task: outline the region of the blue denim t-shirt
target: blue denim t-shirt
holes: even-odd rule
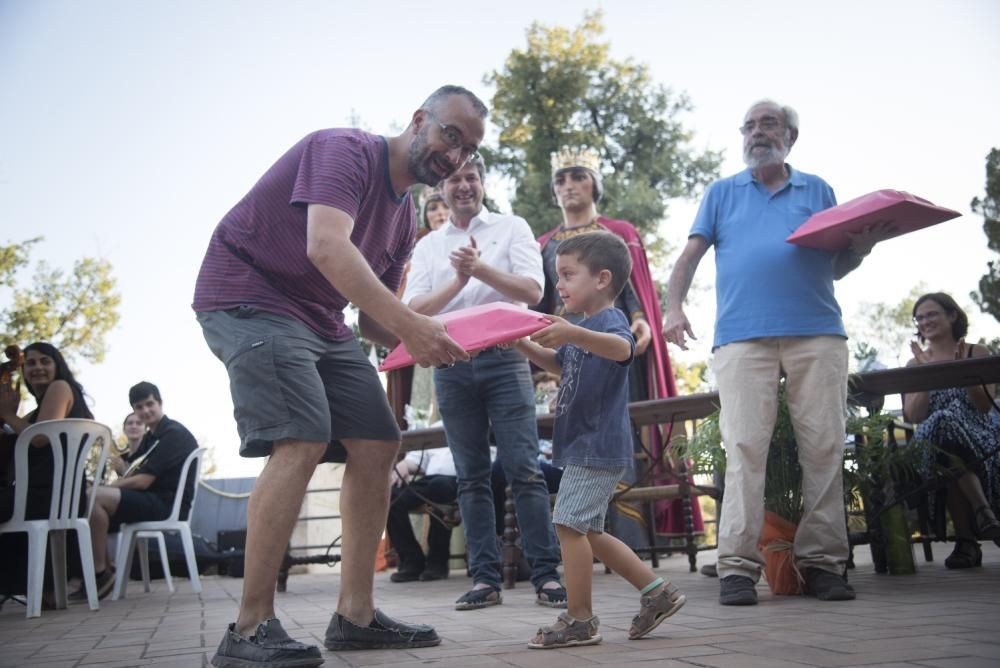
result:
[[[628,369],[634,357],[635,343],[626,317],[619,309],[611,307],[579,322],[578,326],[594,331],[616,334],[630,342],[632,352],[627,360],[618,362],[595,355],[572,344],[561,346],[556,351],[556,358],[562,369],[556,406],[553,442],[553,465],[561,467],[569,464],[581,466],[630,466],[633,460],[633,445],[632,430],[628,412]]]
[[[815,213],[834,206],[836,201],[833,191],[821,178],[788,167],[790,178],[775,194],[754,180],[749,169],[713,183],[705,195],[690,234],[704,237],[715,248],[717,311],[713,348],[733,342],[771,336],[846,335],[833,286],[835,253],[786,243],[785,239]]]

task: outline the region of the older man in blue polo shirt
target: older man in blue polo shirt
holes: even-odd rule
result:
[[[667,340],[685,349],[686,335],[695,338],[682,306],[699,261],[710,246],[715,246],[717,305],[713,368],[718,382],[721,404],[720,426],[727,453],[726,484],[719,537],[720,604],[753,606],[763,561],[757,545],[763,524],[764,479],[768,449],[776,418],[779,377],[783,375],[803,473],[804,512],[795,538],[794,559],[805,580],[805,592],[824,600],[852,600],[856,595],[844,577],[848,548],[843,500],[842,469],[848,354],[846,335],[832,283],[857,267],[879,239],[881,230],[870,230],[854,237],[850,249],[837,253],[786,244],[785,239],[813,214],[837,204],[831,187],[819,177],[796,170],[784,160],[798,137],[798,116],[792,108],[765,99],[751,106],[740,128],[747,170],[713,183],[705,195],[688,240],[669,280],[664,334]]]

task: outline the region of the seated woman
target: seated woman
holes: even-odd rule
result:
[[[119,476],[123,475],[132,461],[146,432],[146,427],[141,418],[134,412],[127,415],[123,422],[123,432],[126,438],[126,451],[120,454],[113,454],[109,455],[108,463]]]
[[[917,441],[927,441],[935,447],[926,450],[925,466],[927,473],[944,468],[950,470],[944,492],[948,511],[954,525],[956,548],[944,563],[950,569],[981,566],[982,554],[978,539],[994,540],[1000,546],[1000,524],[996,516],[1000,509],[1000,425],[992,420],[994,389],[980,386],[906,394],[903,398],[903,413],[908,421],[920,423],[915,433]],[[913,317],[920,342],[926,344],[925,348],[916,342],[912,342],[913,357],[906,366],[991,355],[985,346],[965,343],[968,326],[967,316],[950,295],[943,293],[932,293],[921,296],[915,303]]]
[[[12,384],[0,388],[0,418],[18,434],[35,422],[68,418],[94,418],[85,402],[83,387],[76,381],[60,351],[49,343],[38,342],[26,347],[24,364],[21,375],[37,404],[36,409],[22,417],[17,414],[20,403],[20,389]],[[32,441],[28,459],[29,475],[26,510],[26,520],[48,518],[51,503],[53,463],[52,452],[47,439],[40,437]],[[8,593],[21,593],[25,585],[27,566],[27,538],[25,533],[0,535],[0,574],[11,579],[0,588]],[[13,515],[14,487],[0,489],[0,521],[6,521]],[[80,569],[72,563],[79,560],[75,544],[75,532],[71,532],[66,552],[70,559],[69,569],[71,573]],[[46,573],[46,592],[51,591],[51,575]],[[81,495],[81,504],[85,503],[85,495]]]

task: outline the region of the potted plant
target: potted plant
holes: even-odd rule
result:
[[[912,533],[908,526],[904,505],[908,490],[922,486],[921,476],[918,471],[926,449],[935,447],[928,442],[913,442],[899,447],[894,432],[897,428],[893,416],[879,411],[865,417],[853,414],[848,420],[848,433],[854,434],[855,447],[846,459],[845,472],[845,501],[848,507],[862,509],[865,519],[865,534],[871,547],[876,572],[888,572],[892,574],[907,574],[915,572],[911,541]],[[931,472],[931,478],[935,477],[937,470]]]
[[[796,528],[802,514],[801,473],[794,434],[785,394],[785,385],[783,380],[779,385],[777,415],[769,449],[765,481],[765,525],[760,544],[765,558],[765,575],[772,592],[776,594],[801,594],[800,584],[793,568],[792,547]],[[693,463],[691,472],[712,474],[725,472],[725,454],[719,424],[719,413],[716,412],[699,423],[694,433],[689,437],[682,436],[675,439],[673,455],[689,459]]]
[[[892,416],[880,411],[866,417],[852,414],[847,423],[847,433],[855,435],[855,447],[845,459],[845,503],[849,507],[862,508],[866,516],[866,531],[869,535],[877,570],[902,573],[907,569],[905,556],[910,553],[909,536],[897,487],[915,479],[915,471],[921,448],[930,444],[913,444],[907,447],[896,447],[893,439],[887,438],[887,427],[892,424]],[[767,579],[773,593],[794,594],[801,592],[792,564],[792,546],[796,529],[803,511],[801,488],[802,474],[798,459],[797,445],[785,395],[785,384],[781,381],[779,388],[777,416],[769,450],[765,482],[765,525],[760,544],[765,558]],[[719,415],[717,411],[699,423],[692,436],[675,438],[673,455],[691,460],[693,473],[716,474],[725,471],[725,454],[719,424]]]

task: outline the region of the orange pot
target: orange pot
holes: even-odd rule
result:
[[[765,514],[764,528],[757,547],[762,551],[765,561],[765,576],[770,589],[774,595],[798,595],[802,593],[801,584],[794,569],[793,546],[797,525],[768,510]]]

